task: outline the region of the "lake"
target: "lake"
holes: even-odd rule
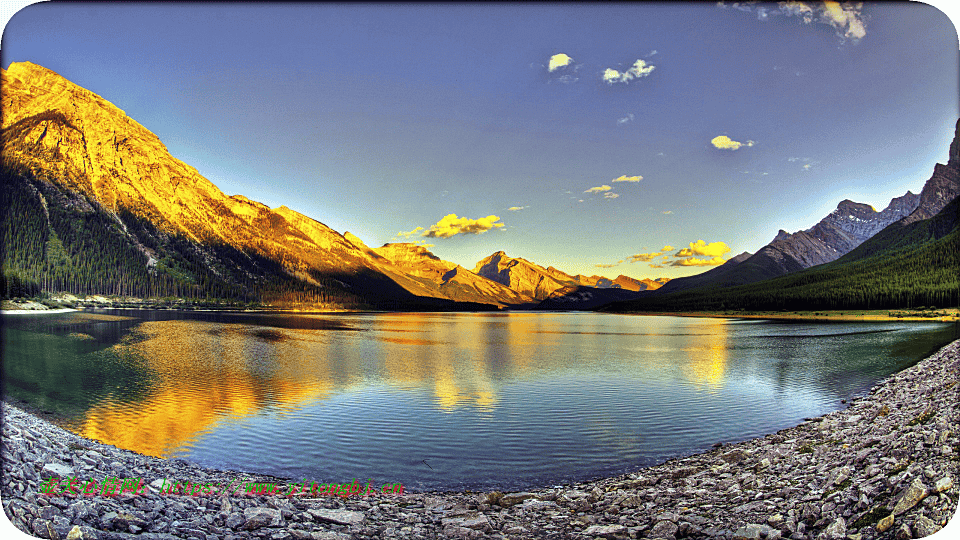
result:
[[[911,365],[955,338],[955,323],[813,323],[576,313],[394,313],[299,315],[118,310],[3,316],[3,390],[8,395],[55,414],[63,426],[84,436],[154,456],[182,458],[206,466],[323,482],[367,481],[401,483],[409,490],[514,490],[611,476],[710,448],[715,442],[732,442],[767,434],[846,406],[841,401],[862,394],[882,378]]]

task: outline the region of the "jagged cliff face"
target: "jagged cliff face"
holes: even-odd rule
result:
[[[902,221],[904,225],[932,217],[938,213],[948,204],[960,194],[960,160],[955,157],[954,153],[960,145],[960,123],[958,123],[958,135],[951,146],[951,156],[949,165],[937,164],[931,177],[926,183],[919,196],[919,203],[916,209]]]
[[[905,195],[893,199],[883,211],[879,212],[869,205],[846,200],[839,203],[837,208],[812,228],[792,234],[788,234],[781,230],[773,241],[757,252],[762,256],[766,256],[777,263],[786,273],[832,261],[847,253],[889,225],[907,216],[917,208],[921,197],[909,191]]]
[[[561,282],[555,276],[560,272],[555,269],[550,270],[520,258],[510,258],[501,250],[476,263],[474,273],[501,284],[520,293],[538,300],[543,300],[562,291],[577,287],[572,277],[564,274],[571,281]]]

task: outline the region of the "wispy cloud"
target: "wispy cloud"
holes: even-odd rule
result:
[[[749,147],[755,145],[754,141],[749,140],[745,143],[735,141],[723,134],[712,139],[711,142],[716,148],[726,150],[736,150],[744,146]]]
[[[791,157],[787,158],[787,162],[798,162],[798,161],[803,163],[802,170],[810,170],[812,166],[818,164],[820,161],[814,161],[808,157],[801,158],[797,157]]]
[[[675,260],[670,263],[670,266],[678,267],[691,266],[718,266],[723,264],[727,261],[720,257],[715,257],[711,259],[687,258]]]
[[[619,263],[616,263],[612,264],[595,264],[594,266],[597,268],[606,269],[613,268],[619,265]]]
[[[491,229],[504,227],[504,223],[499,223],[500,217],[492,215],[483,218],[473,219],[458,216],[452,213],[447,215],[433,225],[425,232],[420,236],[436,238],[448,238],[460,234],[481,234]]]
[[[508,208],[508,211],[518,211],[523,210],[527,208],[529,208],[529,206],[513,206]]]
[[[617,123],[619,126],[632,121],[635,119],[635,115],[631,113],[627,113],[627,115],[618,119],[617,118]]]
[[[674,214],[672,210],[665,210],[661,212],[661,214],[668,215]]]
[[[407,239],[408,238],[421,231],[424,230],[423,227],[417,227],[411,231],[405,232],[398,232],[395,237]]]
[[[609,199],[613,199],[619,197],[619,194],[610,192],[611,193],[606,193],[604,194],[604,198]]]
[[[584,193],[598,193],[608,191],[612,189],[612,187],[604,184],[604,185],[589,188],[589,189],[584,191]]]
[[[753,2],[746,2],[727,4],[720,2],[719,7],[731,7],[743,11],[748,11],[756,10],[758,20],[765,21],[772,16],[782,15],[792,17],[797,17],[805,24],[817,23],[831,26],[844,41],[849,40],[855,43],[866,36],[866,27],[865,18],[862,13],[862,2],[848,2],[840,3],[835,1],[815,2],[793,1],[780,1],[776,7],[767,4],[757,5]]]
[[[617,178],[612,180],[612,182],[638,182],[644,178],[640,175],[632,176],[621,175],[621,176]]]
[[[649,262],[656,258],[661,256],[675,248],[671,246],[666,244],[661,250],[657,252],[645,253],[641,253],[629,256],[628,260],[633,263],[638,262]]]
[[[605,68],[602,74],[602,80],[608,84],[621,83],[627,83],[634,79],[648,76],[656,67],[649,64],[643,59],[638,59],[631,67],[624,71],[620,71],[612,68]]]
[[[824,5],[821,21],[831,25],[836,29],[838,33],[844,37],[857,41],[865,36],[866,30],[864,22],[861,13],[862,3],[858,3],[854,4],[846,3],[842,5],[837,2],[827,1]]]

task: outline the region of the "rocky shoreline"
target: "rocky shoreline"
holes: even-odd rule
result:
[[[956,513],[960,486],[957,482],[960,465],[960,351],[960,339],[912,367],[888,378],[846,408],[761,438],[728,445],[621,476],[567,486],[516,493],[405,493],[401,495],[286,497],[288,481],[261,475],[205,469],[183,461],[153,458],[81,438],[12,405],[3,402],[2,448],[3,476],[1,488],[4,512],[16,527],[37,537],[61,539],[201,539],[337,540],[379,538],[661,538],[865,540],[876,538],[920,538],[940,531]],[[43,494],[43,482],[52,477],[103,481],[113,478],[143,478],[141,494],[99,495]],[[277,483],[282,489],[277,495],[160,495],[164,479],[222,484],[250,481]]]

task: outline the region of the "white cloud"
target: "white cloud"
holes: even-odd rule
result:
[[[480,234],[488,230],[496,228],[504,227],[504,223],[497,223],[501,219],[497,216],[491,215],[484,218],[470,219],[465,217],[461,218],[452,213],[447,215],[433,225],[425,232],[420,236],[438,238],[448,238],[458,234]]]
[[[744,146],[750,147],[754,145],[754,141],[748,140],[745,144],[731,139],[725,135],[721,135],[712,139],[711,142],[717,149],[736,150]]]
[[[548,63],[548,71],[553,72],[563,67],[569,66],[573,61],[571,57],[566,54],[562,53],[558,53],[551,56]]]
[[[611,68],[607,68],[603,71],[602,80],[608,84],[621,83],[627,83],[634,79],[647,76],[655,69],[655,66],[648,64],[645,60],[639,59],[629,68],[622,72],[616,69]]]
[[[628,176],[622,175],[617,178],[612,180],[612,182],[637,182],[642,181],[643,177],[639,175],[633,176]]]
[[[604,194],[604,198],[609,199],[613,199],[619,197],[619,194],[610,192],[612,193],[606,193]]]
[[[589,188],[589,189],[584,191],[584,193],[596,193],[608,191],[612,189],[611,186],[607,185],[601,185],[603,186],[598,186]]]
[[[627,123],[634,120],[635,116],[631,113],[626,113],[628,114],[624,117],[617,119],[617,124],[620,125]]]

